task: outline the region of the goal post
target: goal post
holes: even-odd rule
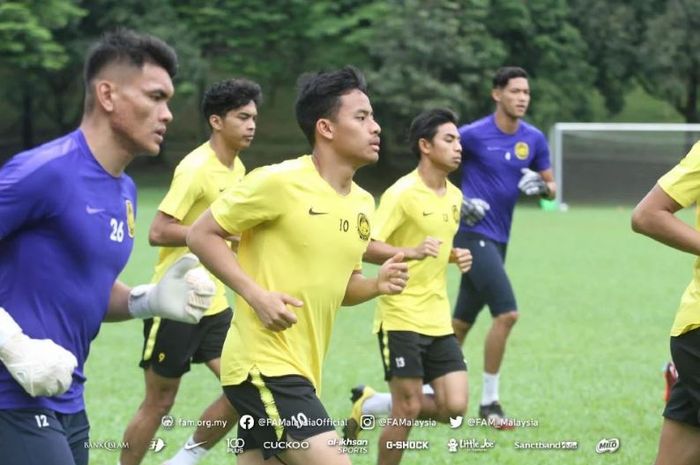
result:
[[[566,202],[597,204],[602,203],[628,203],[639,200],[660,176],[682,158],[695,141],[700,140],[700,124],[668,123],[585,123],[557,122],[549,131],[549,141],[555,179],[557,183],[556,204],[561,211],[567,208]]]

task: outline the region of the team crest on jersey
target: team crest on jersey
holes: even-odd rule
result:
[[[459,223],[460,219],[460,212],[457,206],[453,204],[452,206],[452,210],[453,220],[457,223]]]
[[[370,226],[369,221],[367,217],[364,213],[358,213],[357,223],[358,233],[361,240],[365,241],[369,240],[370,234]]]
[[[128,231],[129,237],[134,238],[135,234],[135,221],[133,205],[128,198],[125,202]]]
[[[516,157],[521,160],[525,160],[529,155],[529,147],[527,143],[523,142],[517,142],[514,149]]]

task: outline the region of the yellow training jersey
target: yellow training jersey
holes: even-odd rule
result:
[[[213,202],[226,189],[238,184],[243,178],[245,174],[245,167],[240,158],[236,157],[232,170],[220,162],[210,144],[206,142],[184,157],[175,169],[174,176],[169,190],[157,209],[175,218],[185,225],[191,225]],[[179,258],[190,251],[184,247],[160,247],[159,256],[152,282],[157,282],[168,268]],[[210,274],[216,285],[216,293],[209,308],[205,315],[213,315],[226,309],[228,304],[223,283]]]
[[[673,168],[658,180],[658,185],[681,206],[686,207],[700,200],[700,143],[696,143],[688,154]],[[693,273],[693,278],[683,294],[671,331],[671,336],[678,336],[696,328],[700,327],[700,258],[696,258]],[[696,229],[700,230],[700,215],[696,208]]]
[[[302,375],[320,389],[322,365],[328,346],[336,313],[341,304],[352,272],[361,269],[361,261],[370,237],[370,220],[375,205],[372,196],[354,183],[349,194],[341,196],[319,175],[310,156],[306,156],[253,170],[240,184],[224,193],[211,207],[212,216],[222,228],[232,234],[242,234],[237,254],[240,265],[250,277],[264,289],[285,293],[303,301],[303,307],[290,309],[296,313],[299,322],[280,333],[265,329],[254,310],[240,297],[236,296],[236,313],[222,352],[221,380],[223,385],[234,385],[243,382],[254,368],[266,376]]]
[[[452,333],[450,305],[447,296],[446,274],[453,238],[459,226],[462,192],[447,180],[446,194],[439,196],[422,181],[416,169],[389,187],[382,196],[375,217],[372,238],[399,247],[413,247],[423,242],[428,235],[442,241],[438,257],[427,257],[422,260],[413,260],[408,262],[409,281],[404,291],[397,295],[386,295],[379,297],[375,313],[374,329],[411,331],[431,336],[440,336]]]

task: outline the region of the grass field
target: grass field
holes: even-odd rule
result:
[[[678,300],[691,275],[692,258],[632,233],[629,227],[630,207],[600,209],[574,206],[568,213],[551,213],[523,206],[517,209],[507,264],[522,315],[511,337],[501,376],[501,400],[510,417],[536,420],[539,426],[503,432],[464,425],[455,431],[446,426],[413,430],[411,438],[430,440],[430,452],[406,452],[404,464],[581,464],[640,464],[653,462],[661,419],[663,381],[661,367],[668,358],[668,333]],[[142,400],[143,378],[137,364],[142,343],[140,322],[104,325],[92,348],[88,365],[87,399],[93,440],[120,440],[125,426]],[[361,382],[385,389],[376,340],[370,332],[373,302],[361,306],[341,309],[325,367],[322,399],[332,417],[344,418],[349,411],[349,387]],[[156,188],[141,188],[136,248],[122,278],[131,285],[149,280],[156,252],[146,244],[147,229],[163,192]],[[211,374],[203,367],[196,367],[184,378],[173,416],[195,420],[221,390]],[[487,312],[480,317],[464,348],[470,371],[470,397],[468,417],[476,417],[480,397],[483,342],[490,320]],[[156,433],[168,444],[160,454],[148,453],[144,464],[159,464],[173,454],[192,431],[188,428],[176,428]],[[515,450],[514,441],[578,441],[577,451]],[[446,451],[449,438],[495,441],[495,447],[488,452]],[[352,456],[353,464],[365,465],[376,463],[377,430],[363,436],[369,439],[369,454]],[[207,464],[236,463],[221,443],[200,463]],[[117,451],[91,450],[91,464],[114,465],[118,459]],[[622,446],[615,454],[596,454],[595,447],[602,438],[618,438]],[[450,273],[450,297],[456,297],[458,274],[455,267]],[[692,220],[689,210],[682,217]]]

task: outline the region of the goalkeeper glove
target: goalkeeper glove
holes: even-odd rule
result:
[[[520,191],[529,196],[535,195],[546,196],[550,194],[549,188],[543,179],[540,174],[527,168],[523,168],[521,171],[523,175],[518,184]]]
[[[157,284],[148,284],[136,286],[131,290],[128,303],[129,311],[134,318],[151,318],[156,316],[186,323],[197,324],[209,307],[216,289],[215,285],[206,271],[202,267],[198,267],[200,261],[192,254],[186,254],[175,262],[165,273]]]
[[[477,198],[464,198],[462,203],[461,216],[463,221],[469,226],[473,226],[484,218],[491,206],[484,200]]]
[[[49,339],[33,339],[24,334],[19,326],[4,308],[0,307],[0,359],[10,374],[24,390],[33,397],[42,396],[56,396],[62,394],[68,390],[72,383],[72,374],[77,366],[77,359],[72,353]]]

